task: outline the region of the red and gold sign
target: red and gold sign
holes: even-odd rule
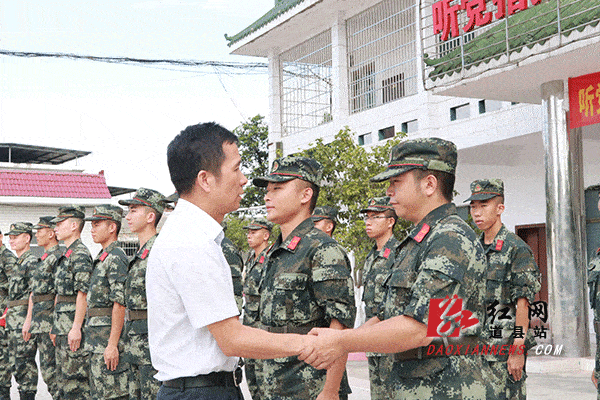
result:
[[[569,128],[572,129],[593,124],[600,123],[600,72],[568,79],[569,95]]]

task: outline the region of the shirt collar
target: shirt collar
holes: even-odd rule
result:
[[[218,222],[202,209],[194,204],[184,199],[180,198],[174,212],[178,210],[183,213],[188,213],[190,216],[190,220],[195,221],[200,225],[208,237],[220,245],[224,235],[223,228]]]
[[[448,216],[456,213],[456,206],[452,203],[447,203],[443,205],[438,207],[427,214],[412,230],[409,235],[411,237],[414,239],[421,231],[423,229],[424,225],[428,225],[430,229],[437,225],[440,221]],[[427,233],[430,231],[428,229]]]

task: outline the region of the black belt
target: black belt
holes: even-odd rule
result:
[[[307,326],[288,326],[278,327],[266,326],[262,326],[262,329],[267,331],[271,333],[285,333],[304,334],[308,334],[312,329],[316,327],[315,325],[311,325]]]
[[[35,303],[43,301],[50,301],[55,299],[55,294],[46,294],[44,295],[33,295],[32,298],[32,302]]]
[[[29,301],[28,297],[27,299],[13,300],[8,301],[7,307],[12,307],[19,306],[28,305]]]
[[[87,311],[86,316],[87,318],[101,316],[112,316],[113,307],[96,307],[94,308],[88,308]]]
[[[125,321],[128,321],[143,320],[147,319],[147,310],[132,310],[126,309],[125,312]]]
[[[183,377],[161,382],[163,385],[170,388],[177,388],[182,391],[188,388],[211,387],[219,386],[222,387],[238,387],[242,381],[242,370],[238,367],[235,371],[229,372],[213,372],[208,374],[191,377]]]
[[[76,295],[72,296],[61,295],[57,295],[56,298],[56,303],[76,303],[77,296]]]

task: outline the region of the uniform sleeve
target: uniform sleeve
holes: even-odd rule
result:
[[[110,289],[109,296],[109,301],[119,303],[117,304],[125,305],[125,285],[127,277],[128,267],[128,261],[125,255],[115,254],[111,254],[110,257],[111,257],[108,271],[108,280]]]
[[[442,299],[447,296],[451,297],[455,294],[459,293],[465,273],[472,261],[474,252],[472,243],[462,234],[452,231],[446,231],[429,242],[418,262],[418,273],[414,284],[411,289],[411,294],[408,302],[404,309],[403,315],[410,316],[423,324],[427,325],[429,316],[429,304],[431,299]]]
[[[72,265],[72,269],[74,277],[74,291],[77,292],[88,293],[93,268],[91,256],[83,252],[76,251],[71,255],[70,259]]]
[[[528,247],[522,246],[514,247],[514,253],[512,257],[510,292],[511,301],[515,304],[518,298],[526,298],[531,304],[534,300],[535,296],[539,291],[541,287],[540,280],[540,274],[532,252]]]
[[[236,303],[239,311],[241,314],[243,302],[243,298],[242,294],[243,290],[242,276],[243,262],[242,258],[238,250],[229,245],[223,247],[223,252],[226,259],[230,267],[231,271],[232,278]]]
[[[329,243],[319,247],[316,252],[313,258],[312,274],[313,288],[318,305],[325,311],[325,315],[328,320],[335,319],[348,328],[353,328],[356,314],[356,309],[354,301],[354,292],[351,274],[351,267],[345,253],[338,244],[333,243]]]

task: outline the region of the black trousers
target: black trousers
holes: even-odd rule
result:
[[[194,388],[187,388],[183,390],[176,388],[171,388],[161,385],[158,393],[157,400],[243,400],[243,396],[239,387],[226,387],[218,386]]]

